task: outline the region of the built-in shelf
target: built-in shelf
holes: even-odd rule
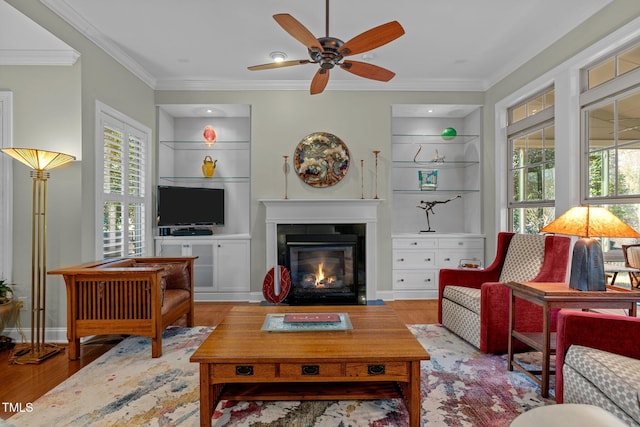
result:
[[[239,234],[249,234],[251,221],[250,213],[251,201],[251,123],[249,106],[237,105],[233,106],[219,105],[221,111],[230,112],[241,106],[248,116],[237,116],[209,117],[189,116],[192,111],[199,111],[199,105],[167,105],[158,107],[157,158],[157,185],[186,187],[223,189],[225,197],[225,225],[215,228],[216,237]],[[214,143],[209,143],[203,139],[203,130],[208,126],[214,126],[218,138]],[[210,160],[215,161],[216,167],[212,177],[207,177],[203,171],[203,165]],[[239,259],[237,264],[248,269],[248,264]],[[205,263],[204,256],[197,263]]]
[[[441,144],[445,145],[450,144],[465,144],[473,141],[479,137],[479,135],[457,135],[456,137],[444,139],[441,135],[425,134],[394,134],[392,137],[394,144]]]
[[[403,161],[394,161],[394,166],[401,168],[423,168],[427,166],[431,168],[438,169],[454,168],[467,167],[481,164],[479,161],[452,161],[436,162],[428,160],[421,161],[419,160],[414,161],[410,160],[405,160]]]
[[[414,190],[394,189],[393,192],[397,194],[421,194],[427,196],[434,193],[477,193],[481,190],[475,189],[443,189],[440,188],[432,190]]]
[[[159,143],[172,149],[187,150],[196,150],[200,151],[205,150],[246,150],[250,142],[248,141],[217,141],[213,144],[210,145],[203,141],[160,141]]]
[[[174,181],[183,181],[183,180],[208,182],[212,183],[219,182],[242,182],[247,181],[251,178],[247,176],[219,176],[210,177],[196,176],[160,176],[159,178],[163,180]]]
[[[432,299],[438,297],[439,270],[443,268],[458,268],[462,259],[477,259],[480,264],[484,264],[484,237],[482,233],[482,167],[481,108],[459,108],[455,106],[434,106],[436,111],[460,110],[469,112],[463,117],[445,115],[439,118],[427,113],[426,105],[423,116],[415,115],[422,108],[412,104],[408,109],[411,113],[407,117],[400,114],[392,115],[391,128],[392,256],[392,288],[395,299]],[[459,134],[452,138],[441,136],[442,129],[455,128]],[[408,110],[402,106],[393,106],[391,114]]]

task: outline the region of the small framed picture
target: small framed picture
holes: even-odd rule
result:
[[[418,178],[420,189],[424,191],[434,190],[437,188],[438,180],[438,170],[418,170]]]

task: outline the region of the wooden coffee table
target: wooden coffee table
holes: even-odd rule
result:
[[[190,358],[191,362],[200,363],[200,426],[210,426],[213,411],[221,399],[236,400],[338,400],[403,398],[409,413],[410,426],[420,426],[421,397],[420,392],[420,362],[431,357],[389,306],[235,306]],[[352,326],[352,330],[326,331],[269,332],[261,329],[268,313],[348,313]]]

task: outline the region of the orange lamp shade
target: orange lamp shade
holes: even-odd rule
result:
[[[542,229],[541,232],[569,235],[584,237],[623,237],[636,238],[640,237],[640,233],[622,221],[608,210],[601,207],[579,206],[570,209]]]

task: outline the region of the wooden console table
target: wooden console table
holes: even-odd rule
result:
[[[407,407],[411,427],[419,427],[421,408],[420,383],[420,362],[431,357],[389,306],[235,306],[189,359],[200,364],[200,426],[210,426],[213,411],[221,399],[244,400],[334,400],[403,398]],[[338,312],[348,313],[353,329],[338,331],[269,332],[261,329],[267,314],[284,313],[330,313]]]
[[[580,291],[569,288],[568,283],[532,282],[510,282],[504,284],[510,289],[510,306],[508,358],[508,368],[511,372],[514,367],[527,375],[541,385],[541,394],[544,398],[549,397],[550,356],[555,353],[556,336],[551,331],[551,314],[553,309],[561,308],[584,309],[629,309],[629,316],[635,317],[637,313],[637,303],[640,299],[640,292],[607,286],[607,291]],[[515,298],[520,298],[542,306],[543,310],[543,332],[519,332],[514,329],[515,313]],[[542,364],[541,371],[529,371],[513,358],[513,342],[515,338],[536,350],[542,352]]]

